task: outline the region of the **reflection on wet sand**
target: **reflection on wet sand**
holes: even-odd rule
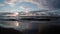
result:
[[[8,28],[15,28],[21,30],[27,29],[31,29],[32,25],[29,21],[23,21],[25,22],[20,21],[22,22],[16,21],[0,21],[0,26]]]
[[[0,21],[0,26],[5,27],[18,27],[19,26],[19,22],[17,21]]]
[[[37,28],[39,23],[34,23],[36,22],[32,23],[32,21],[0,21],[0,26],[8,28],[14,28],[18,30],[22,30],[29,29],[27,30]]]

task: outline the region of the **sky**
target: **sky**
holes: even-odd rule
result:
[[[49,10],[56,9],[60,9],[60,0],[0,0],[0,12],[10,12],[19,11],[17,12],[24,11],[31,11],[44,10]]]
[[[23,12],[27,11],[31,11],[44,10],[56,10],[55,12],[60,14],[60,0],[0,0],[0,12],[16,12],[17,11],[18,12],[25,11]],[[53,12],[55,11],[51,11],[49,12]],[[23,25],[25,26],[24,23]],[[58,9],[59,10],[57,10],[57,9]]]

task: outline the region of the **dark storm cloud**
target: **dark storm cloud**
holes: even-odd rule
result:
[[[44,8],[45,7],[51,9],[60,9],[60,0],[40,0],[43,2],[41,2]]]
[[[49,4],[52,8],[56,9],[60,9],[60,0],[48,0],[48,6]]]

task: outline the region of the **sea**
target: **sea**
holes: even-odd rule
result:
[[[38,31],[44,27],[47,27],[49,25],[60,25],[60,23],[48,21],[40,21],[36,20],[38,21],[30,20],[32,21],[28,20],[2,20],[2,18],[5,19],[5,18],[1,17],[0,20],[0,27],[11,28],[21,31],[25,32],[26,34],[29,30],[29,32],[32,31],[37,31],[38,29]]]

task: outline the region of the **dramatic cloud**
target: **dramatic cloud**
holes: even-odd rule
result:
[[[14,2],[18,1],[16,0],[5,0],[4,2],[9,5],[13,7],[15,5]]]
[[[21,9],[25,12],[29,12],[29,10],[30,8],[26,6],[20,6]]]
[[[44,7],[48,7],[50,9],[60,9],[60,0],[42,0],[42,3]]]
[[[44,8],[42,9],[47,9],[51,10],[56,9],[60,9],[60,0],[35,0],[35,2],[39,3],[38,6]]]
[[[19,0],[19,2],[30,2],[30,3],[38,5],[38,8],[43,9],[43,8],[42,4],[40,0],[35,0],[37,1],[33,0]]]
[[[52,1],[52,4],[55,9],[60,9],[60,0],[56,0]]]
[[[26,2],[30,2],[30,3],[38,5],[38,8],[41,9],[48,9],[46,10],[53,9],[59,9],[60,7],[60,0],[5,0],[4,2],[10,6],[15,6],[16,4],[14,3],[19,3]]]
[[[30,3],[38,5],[38,7],[42,8],[42,6],[39,0],[38,2],[34,0],[5,0],[4,2],[9,5],[12,6],[14,6],[16,1],[18,3],[26,2],[30,2]]]

